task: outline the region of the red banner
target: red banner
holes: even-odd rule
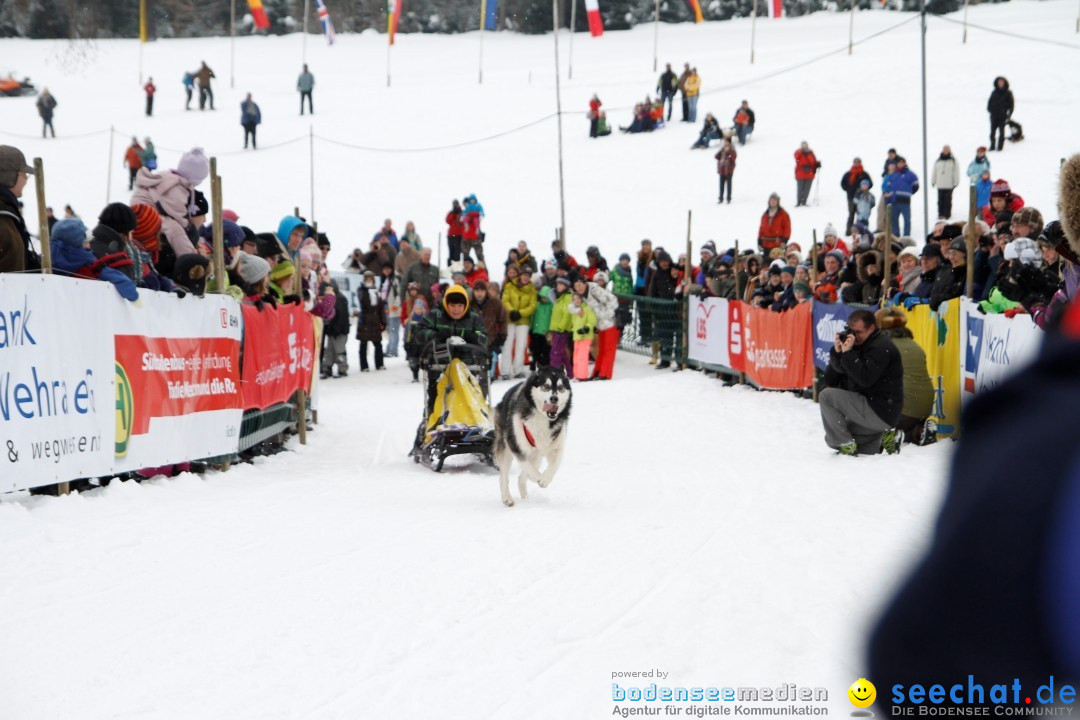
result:
[[[274,404],[287,401],[294,392],[300,389],[310,390],[315,358],[315,339],[313,317],[296,304],[285,304],[275,308],[266,304],[261,311],[250,305],[243,305],[244,331],[244,353],[241,388],[245,409],[264,409]]]
[[[813,359],[811,326],[812,312],[811,303],[802,303],[783,313],[751,307],[743,302],[729,302],[729,353],[733,369],[744,373],[760,387],[772,389],[792,389],[809,387],[813,381]]]

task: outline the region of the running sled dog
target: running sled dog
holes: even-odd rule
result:
[[[560,466],[564,450],[572,400],[572,392],[568,378],[562,369],[544,368],[537,371],[507,392],[496,408],[494,457],[500,472],[501,501],[508,507],[515,505],[509,491],[509,478],[512,462],[516,459],[520,469],[518,481],[520,499],[527,498],[527,482],[534,479],[542,489],[549,486]],[[546,465],[541,472],[541,465],[545,460]]]

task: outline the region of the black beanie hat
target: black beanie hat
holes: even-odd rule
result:
[[[176,261],[173,278],[177,284],[194,294],[200,296],[204,294],[208,274],[209,260],[204,256],[197,253],[187,253],[179,257]]]
[[[127,204],[118,203],[111,203],[104,208],[98,218],[100,223],[114,230],[121,235],[132,232],[135,228],[137,224],[137,219],[134,212]]]

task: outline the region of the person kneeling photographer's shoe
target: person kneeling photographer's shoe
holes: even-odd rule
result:
[[[857,310],[851,314],[844,332],[837,334],[825,375],[827,388],[820,394],[819,403],[828,445],[844,455],[877,454],[883,450],[890,454],[900,451],[900,433],[895,429],[903,407],[903,368],[900,354],[890,338],[877,328],[874,314],[866,310]]]

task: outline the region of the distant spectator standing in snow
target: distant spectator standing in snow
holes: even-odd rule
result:
[[[135,177],[143,164],[142,159],[142,153],[143,149],[136,138],[133,136],[131,144],[127,149],[125,154],[124,163],[129,168],[129,191],[133,189]]]
[[[697,72],[696,68],[693,68],[690,75],[685,82],[684,87],[684,93],[688,96],[689,114],[689,122],[693,123],[696,122],[696,114],[701,85],[701,79]]]
[[[307,97],[309,114],[313,114],[312,93],[314,87],[315,81],[313,74],[309,70],[308,65],[304,63],[302,73],[298,76],[297,89],[300,93],[300,115],[304,115],[304,99]]]
[[[248,93],[246,99],[241,105],[242,114],[241,117],[241,123],[244,129],[244,148],[247,149],[249,134],[253,150],[257,149],[256,136],[256,126],[261,123],[261,113],[258,105],[253,101],[251,93]]]
[[[462,215],[463,234],[462,241],[462,251],[464,255],[469,255],[475,251],[476,259],[484,263],[483,243],[485,234],[480,230],[481,220],[484,216],[484,210],[474,194],[464,199],[465,204]]]
[[[666,119],[670,121],[673,108],[674,98],[678,89],[679,83],[679,79],[672,69],[670,63],[667,63],[665,72],[658,79],[657,90],[661,96],[661,102],[667,105],[667,112]]]
[[[753,132],[756,119],[754,111],[749,106],[747,100],[743,100],[740,106],[737,110],[733,118],[735,129],[740,145],[745,145],[746,138]]]
[[[989,172],[990,168],[990,163],[986,155],[987,149],[985,146],[981,146],[977,149],[975,159],[968,165],[967,174],[970,179],[971,185],[977,186],[983,172]]]
[[[846,171],[842,177],[840,185],[847,195],[848,205],[848,217],[844,233],[850,233],[852,224],[857,213],[855,197],[859,191],[864,180],[869,182],[868,188],[873,186],[870,176],[864,169],[861,158],[855,157],[850,169]]]
[[[876,203],[875,196],[870,192],[871,182],[870,178],[865,178],[860,182],[860,186],[854,197],[853,203],[854,203],[857,222],[869,228],[869,221],[870,215]]]
[[[725,187],[727,204],[731,204],[731,198],[732,180],[735,167],[737,154],[731,142],[730,137],[724,140],[723,145],[715,157],[717,161],[718,165],[719,182],[720,190],[718,203],[722,204],[725,200]]]
[[[144,138],[144,146],[140,153],[141,157],[142,165],[150,170],[157,170],[157,158],[155,148],[153,143],[149,137]]]
[[[151,76],[143,88],[146,94],[146,116],[152,117],[154,96],[156,89]]]
[[[806,141],[802,141],[800,149],[795,152],[795,177],[797,181],[797,201],[796,206],[806,206],[808,200],[811,187],[815,178],[817,169],[821,167],[820,163]]]
[[[1006,78],[999,76],[994,80],[994,89],[988,101],[987,110],[990,116],[991,129],[989,150],[1003,151],[1005,139],[1005,127],[1014,110],[1014,98]],[[996,146],[995,145],[995,131],[997,135]]]
[[[445,217],[445,221],[448,226],[447,235],[449,255],[448,266],[461,259],[462,242],[462,238],[464,230],[461,217],[462,213],[462,208],[459,201],[455,199],[452,202],[452,208]]]
[[[689,122],[689,103],[687,93],[685,87],[686,80],[690,77],[691,71],[689,63],[684,63],[684,70],[680,75],[678,79],[678,88],[682,93],[682,122]]]
[[[594,94],[589,103],[589,108],[588,117],[590,121],[590,130],[589,137],[594,138],[599,137],[600,109],[603,103],[599,100],[598,95]]]
[[[891,199],[892,207],[892,230],[894,234],[901,236],[910,235],[911,210],[911,200],[913,195],[918,192],[920,185],[919,180],[915,173],[907,167],[906,160],[902,157],[897,157],[897,164],[896,169],[889,177],[889,190],[892,195]],[[901,233],[899,221],[902,216],[904,220],[904,227]]]
[[[52,137],[56,137],[54,128],[52,123],[54,110],[57,104],[56,100],[50,93],[48,88],[44,88],[36,103],[37,108],[39,115],[42,119],[43,123],[42,137],[46,138],[46,129],[51,133]]]
[[[780,206],[780,196],[774,191],[769,197],[767,210],[762,215],[759,228],[758,243],[763,253],[767,257],[772,249],[785,246],[791,237],[791,226],[789,214]]]
[[[199,107],[200,111],[204,110],[207,100],[209,101],[210,110],[214,110],[213,95],[210,80],[217,77],[209,66],[203,61],[200,68],[196,74],[199,90]]]
[[[195,81],[195,75],[190,72],[185,72],[182,80],[185,90],[186,95],[185,110],[190,110],[190,103],[192,99],[193,92]]]
[[[952,213],[952,197],[953,191],[960,183],[960,169],[959,162],[952,156],[950,146],[945,145],[939,157],[934,164],[932,178],[932,186],[938,189],[938,216],[944,218],[950,218]]]

